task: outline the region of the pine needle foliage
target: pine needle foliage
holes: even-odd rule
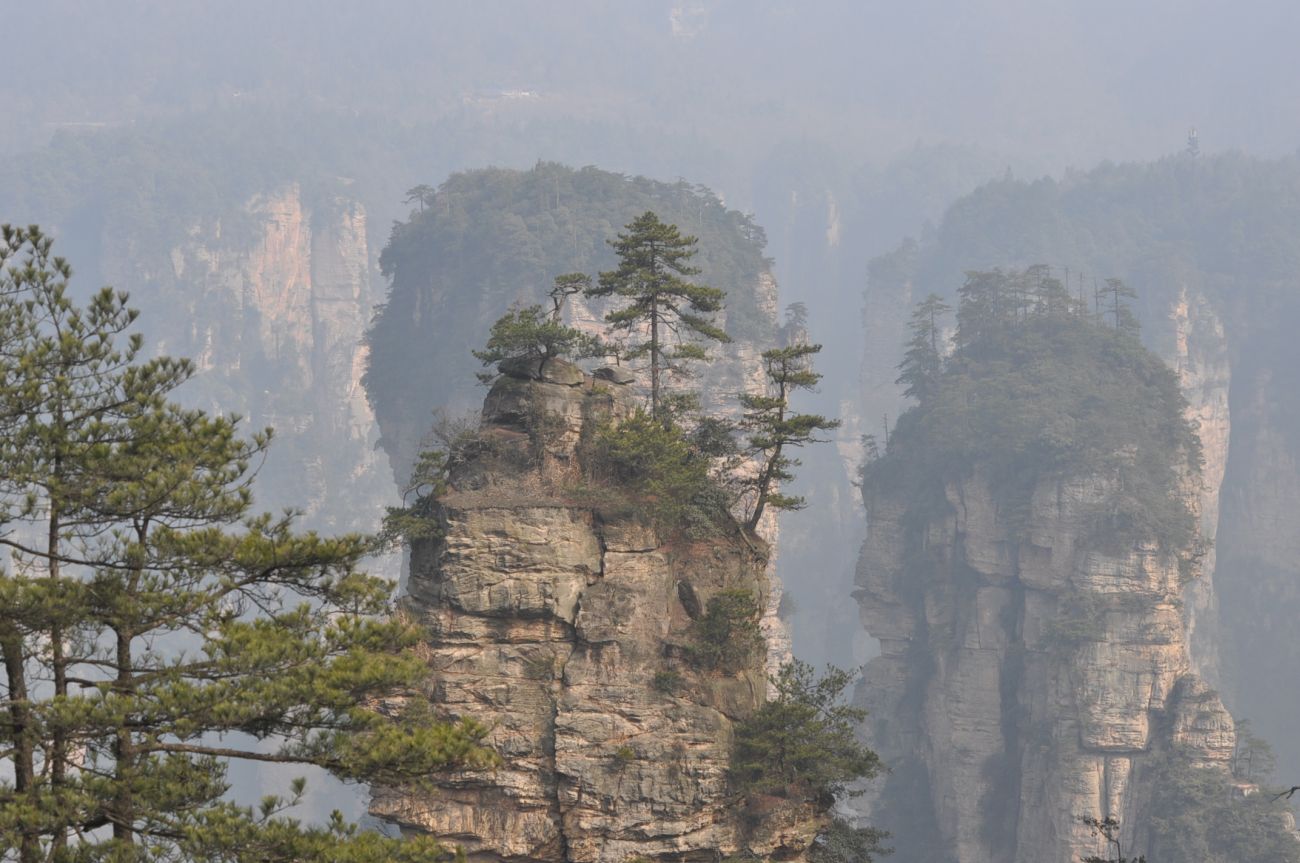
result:
[[[438,539],[442,534],[437,507],[438,498],[448,490],[451,457],[447,451],[434,449],[420,451],[412,470],[410,477],[402,489],[402,506],[387,508],[381,532],[382,539],[394,546]]]
[[[815,841],[809,851],[809,860],[813,863],[871,863],[877,857],[891,854],[893,849],[884,846],[884,841],[891,835],[886,831],[868,827],[855,827],[842,818],[833,818],[827,828]]]
[[[804,508],[805,498],[781,493],[778,486],[794,478],[793,468],[800,466],[800,461],[788,455],[788,450],[819,442],[816,433],[839,428],[840,422],[820,415],[798,413],[791,410],[790,399],[796,391],[814,389],[822,376],[811,368],[811,360],[821,349],[821,345],[804,343],[765,351],[761,356],[768,386],[767,392],[761,395],[741,394],[742,415],[739,428],[748,433],[747,452],[757,466],[752,475],[741,482],[742,488],[752,495],[753,502],[744,527],[751,532],[756,529],[766,509],[796,510]]]
[[[1092,831],[1095,835],[1104,841],[1107,847],[1106,856],[1092,855],[1082,858],[1082,863],[1146,863],[1145,855],[1133,859],[1124,855],[1120,832],[1120,825],[1117,819],[1109,816],[1101,819],[1086,816],[1081,819]]]
[[[305,827],[287,814],[303,790],[300,783],[259,803],[230,799],[226,771],[237,760],[321,767],[348,781],[408,784],[452,766],[490,766],[497,758],[481,745],[488,729],[469,718],[449,725],[432,716],[415,693],[427,669],[406,651],[420,636],[413,624],[391,614],[392,584],[358,568],[375,541],[360,535],[325,537],[297,529],[293,513],[273,516],[252,511],[253,469],[272,439],[269,430],[244,437],[236,419],[180,408],[169,396],[194,370],[185,360],[145,359],[126,294],[104,288],[81,307],[68,296],[70,270],[38,228],[2,228],[0,236],[0,454],[0,543],[12,554],[0,580],[0,859],[11,861],[150,861],[435,860],[445,852],[426,840],[408,845],[351,827],[338,818],[321,827]]]
[[[829,806],[836,797],[849,793],[850,783],[878,775],[881,766],[877,755],[857,740],[855,730],[865,717],[865,711],[842,703],[842,693],[852,681],[852,674],[829,665],[821,676],[808,664],[795,659],[783,666],[774,680],[776,695],[737,727],[730,776],[735,789],[743,795],[765,794],[813,800]]]
[[[513,308],[494,323],[485,347],[471,352],[485,366],[498,365],[505,361],[534,361],[542,363],[554,358],[580,359],[602,355],[607,351],[598,338],[561,322],[561,311],[566,298],[591,282],[581,273],[558,277],[550,295],[553,307],[548,313],[540,304]],[[480,374],[480,380],[490,382],[496,375]]]
[[[1202,456],[1195,426],[1184,415],[1186,403],[1174,372],[1145,348],[1120,315],[1118,327],[1072,300],[1040,267],[1022,272],[970,272],[962,291],[953,351],[943,359],[941,371],[913,394],[924,397],[898,420],[884,455],[865,466],[863,476],[867,487],[904,489],[915,516],[944,505],[943,484],[979,468],[989,477],[1001,508],[1014,527],[1027,512],[1030,496],[1040,480],[1088,475],[1112,479],[1113,493],[1095,514],[1096,536],[1118,545],[1154,538],[1167,550],[1185,550],[1194,538],[1194,520],[1181,492],[1183,477],[1199,472]],[[909,358],[902,368],[916,372],[914,387],[924,376]],[[929,329],[927,313],[913,337]]]
[[[742,671],[764,651],[765,643],[759,622],[762,611],[752,591],[743,589],[727,589],[710,598],[702,615],[692,623],[690,654],[692,663],[705,670],[733,674]]]
[[[915,307],[909,325],[909,338],[903,360],[899,367],[900,374],[895,383],[904,387],[904,396],[920,403],[927,401],[937,387],[943,367],[945,340],[942,335],[941,320],[952,309],[938,294],[930,294]]]
[[[1206,863],[1232,863],[1236,861],[1275,861],[1279,863],[1300,863],[1300,844],[1286,826],[1287,809],[1284,803],[1265,791],[1242,797],[1234,794],[1225,772],[1194,767],[1173,755],[1163,755],[1153,765],[1152,796],[1145,825],[1149,834],[1149,850],[1152,861],[1194,860]]]
[[[648,357],[651,377],[651,414],[660,419],[664,373],[684,373],[688,362],[708,359],[700,339],[726,343],[731,339],[714,321],[713,314],[722,309],[723,290],[696,284],[687,280],[701,271],[689,263],[696,253],[697,237],[683,235],[675,225],[665,223],[651,210],[631,221],[610,243],[620,259],[617,268],[599,273],[598,283],[585,289],[589,297],[615,296],[627,300],[627,304],[605,315],[612,330],[632,333],[635,339],[626,355],[630,359]]]
[[[696,535],[707,535],[733,519],[727,509],[730,497],[714,478],[711,468],[713,460],[697,441],[669,418],[656,420],[648,411],[639,410],[620,422],[604,424],[596,430],[583,455],[586,478],[598,486],[617,490],[637,512],[667,535],[687,531]]]

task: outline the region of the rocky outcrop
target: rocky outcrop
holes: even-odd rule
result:
[[[909,524],[904,501],[883,492],[868,493],[869,529],[858,572],[859,598],[865,628],[880,641],[881,655],[868,664],[859,694],[871,714],[866,730],[869,741],[900,775],[920,776],[919,821],[928,822],[945,858],[964,863],[1002,860],[1020,863],[1073,863],[1082,856],[1105,852],[1080,817],[1114,817],[1123,824],[1128,849],[1145,799],[1146,765],[1166,751],[1200,768],[1226,770],[1235,739],[1232,717],[1193,670],[1182,606],[1201,560],[1189,549],[1164,553],[1154,543],[1110,549],[1091,530],[1093,512],[1112,493],[1106,481],[1087,477],[1041,483],[1032,496],[1026,531],[1010,532],[981,471],[947,486],[948,514]],[[878,813],[892,790],[887,783],[881,796],[865,798],[867,814]]]
[[[1221,496],[1227,467],[1232,419],[1228,410],[1232,366],[1222,310],[1206,293],[1183,284],[1164,302],[1153,302],[1156,313],[1143,322],[1143,331],[1155,350],[1176,370],[1201,442],[1204,463],[1195,488],[1189,490],[1197,499],[1206,553],[1201,562],[1201,576],[1186,588],[1184,607],[1193,662],[1198,673],[1217,685],[1220,677],[1219,603],[1216,592],[1217,546]],[[850,471],[862,462],[861,433],[871,432],[883,444],[890,416],[897,418],[908,407],[895,380],[902,349],[899,333],[905,332],[912,305],[925,291],[913,283],[920,247],[909,239],[891,256],[873,262],[862,319],[865,334],[856,399],[843,405],[839,416],[858,433],[841,445]]]
[[[586,376],[567,363],[553,360],[540,367],[507,367],[485,400],[481,433],[484,453],[454,469],[451,490],[441,501],[443,539],[412,548],[407,608],[427,628],[431,702],[448,715],[471,715],[493,726],[489,742],[503,755],[504,765],[491,773],[464,773],[438,779],[435,792],[375,791],[372,813],[463,846],[473,860],[623,862],[636,857],[667,861],[716,859],[743,851],[797,860],[821,823],[806,810],[783,807],[743,818],[726,784],[733,725],[762,703],[765,679],[761,658],[734,676],[699,671],[686,659],[692,620],[719,590],[742,588],[767,597],[763,556],[738,538],[667,541],[634,514],[580,499],[560,478],[572,475],[578,443],[594,422],[630,413],[636,401],[615,371]],[[539,451],[536,419],[550,417]]]
[[[706,372],[689,381],[670,375],[667,385],[671,387],[687,386],[698,396],[702,411],[709,415],[738,418],[739,412],[738,393],[764,394],[768,386],[760,354],[771,345],[759,345],[747,339],[710,346],[711,359]],[[756,531],[768,545],[768,597],[761,623],[768,647],[767,674],[770,679],[794,656],[788,624],[778,615],[784,588],[778,573],[780,541],[778,520],[774,511],[768,510],[761,519]],[[608,334],[604,316],[612,306],[605,300],[592,301],[577,295],[570,300],[567,312],[571,325],[600,338]],[[770,272],[764,271],[751,288],[759,312],[765,320],[775,322],[778,317],[778,285]],[[640,379],[625,366],[614,369],[598,370],[597,374],[616,375],[622,382],[635,383]],[[728,312],[725,306],[714,318],[725,331]]]

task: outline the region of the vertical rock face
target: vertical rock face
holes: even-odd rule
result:
[[[1218,603],[1215,586],[1217,562],[1216,542],[1220,515],[1220,495],[1227,465],[1231,426],[1228,398],[1231,368],[1223,323],[1211,301],[1182,287],[1170,311],[1174,340],[1171,363],[1178,372],[1183,393],[1187,400],[1189,417],[1196,423],[1204,460],[1199,488],[1194,490],[1199,501],[1200,529],[1207,550],[1201,560],[1201,576],[1186,585],[1185,593],[1189,648],[1194,666],[1203,677],[1217,685],[1220,675]]]
[[[545,477],[574,469],[575,450],[584,428],[603,417],[627,415],[636,403],[619,374],[591,377],[555,359],[543,368],[515,368],[498,380],[484,404],[482,436],[499,448],[528,447],[525,416],[539,409],[560,420],[558,433],[546,446],[544,467],[507,470],[481,459],[457,467],[441,507],[445,538],[412,549],[408,607],[427,627],[431,700],[447,714],[473,716],[494,726],[490,740],[505,760],[496,772],[447,776],[433,793],[377,790],[371,806],[374,814],[461,844],[473,859],[621,863],[633,857],[667,860],[712,859],[746,850],[798,859],[818,826],[806,813],[777,812],[751,831],[726,788],[733,725],[761,704],[765,688],[762,658],[737,675],[702,674],[685,661],[692,620],[718,591],[739,588],[767,597],[763,557],[736,538],[667,542],[639,520],[566,498]]]
[[[103,269],[111,282],[131,286],[160,351],[194,358],[199,375],[181,394],[212,409],[241,413],[250,427],[274,426],[278,436],[259,484],[259,501],[266,507],[300,507],[315,525],[337,530],[374,528],[373,519],[392,493],[386,466],[373,450],[378,433],[360,381],[365,364],[364,332],[373,302],[365,208],[340,193],[309,206],[296,185],[257,196],[219,219],[199,223],[162,260],[136,247],[129,237],[107,239]]]
[[[1201,533],[1208,550],[1202,561],[1202,576],[1187,588],[1186,606],[1193,659],[1197,672],[1216,683],[1219,675],[1218,636],[1218,602],[1215,594],[1216,544],[1220,514],[1220,498],[1227,466],[1232,420],[1229,413],[1229,387],[1232,377],[1229,343],[1221,310],[1205,293],[1183,286],[1165,302],[1153,303],[1161,312],[1142,326],[1156,350],[1178,373],[1189,416],[1197,425],[1205,461],[1197,489],[1191,490],[1199,500]],[[913,285],[919,247],[909,240],[890,256],[873,261],[863,316],[864,342],[856,403],[841,411],[845,421],[884,436],[880,418],[897,417],[907,408],[895,379],[902,351],[901,338],[912,303],[924,292]],[[850,452],[845,461],[860,464],[861,452]]]
[[[1091,853],[1105,853],[1080,817],[1117,818],[1129,832],[1140,820],[1147,766],[1158,753],[1171,752],[1197,766],[1225,770],[1235,742],[1232,718],[1192,670],[1183,615],[1186,582],[1198,564],[1193,557],[1160,552],[1153,543],[1116,552],[1093,539],[1090,516],[1111,491],[1104,481],[1086,478],[1041,483],[1032,496],[1027,530],[1017,542],[1002,521],[986,478],[979,472],[946,488],[951,514],[914,526],[905,525],[903,500],[868,495],[869,528],[857,578],[864,625],[881,643],[881,656],[869,663],[861,693],[870,712],[868,738],[888,762],[922,777],[921,803],[949,858],[960,863],[999,860],[1027,863],[1070,863]]]

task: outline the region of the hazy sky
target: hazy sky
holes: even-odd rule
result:
[[[612,3],[595,0],[352,3],[299,0],[198,2],[170,0],[47,0],[7,6],[0,83],[6,109],[0,146],[30,145],[61,123],[111,122],[244,100],[292,99],[340,108],[385,110],[411,119],[427,119],[504,90],[529,90],[555,110],[580,116],[621,114],[745,145],[747,137],[828,139],[846,148],[883,155],[917,139],[978,144],[1039,163],[1087,165],[1098,159],[1147,157],[1181,148],[1188,127],[1196,125],[1205,149],[1239,148],[1266,154],[1293,151],[1300,142],[1300,4],[1271,0],[1230,4],[1205,0],[1008,0],[975,2],[843,0],[640,0]]]

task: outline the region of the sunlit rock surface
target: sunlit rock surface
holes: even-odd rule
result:
[[[504,766],[489,773],[464,773],[439,780],[433,792],[375,791],[373,813],[461,845],[475,860],[623,862],[636,856],[659,860],[713,859],[745,851],[800,860],[820,823],[808,811],[779,806],[754,818],[743,817],[726,784],[734,723],[760,705],[765,691],[764,657],[736,676],[697,673],[684,658],[692,617],[720,590],[743,587],[766,601],[768,586],[763,555],[735,537],[667,542],[634,516],[563,496],[553,479],[570,471],[585,424],[628,414],[636,402],[628,385],[581,373],[561,360],[540,369],[513,368],[494,385],[483,408],[483,434],[503,446],[529,446],[524,416],[539,405],[561,421],[545,444],[544,466],[508,472],[472,462],[457,469],[441,510],[446,539],[413,548],[407,607],[428,629],[429,697],[439,711],[478,718],[494,727],[489,742],[502,753]]]

